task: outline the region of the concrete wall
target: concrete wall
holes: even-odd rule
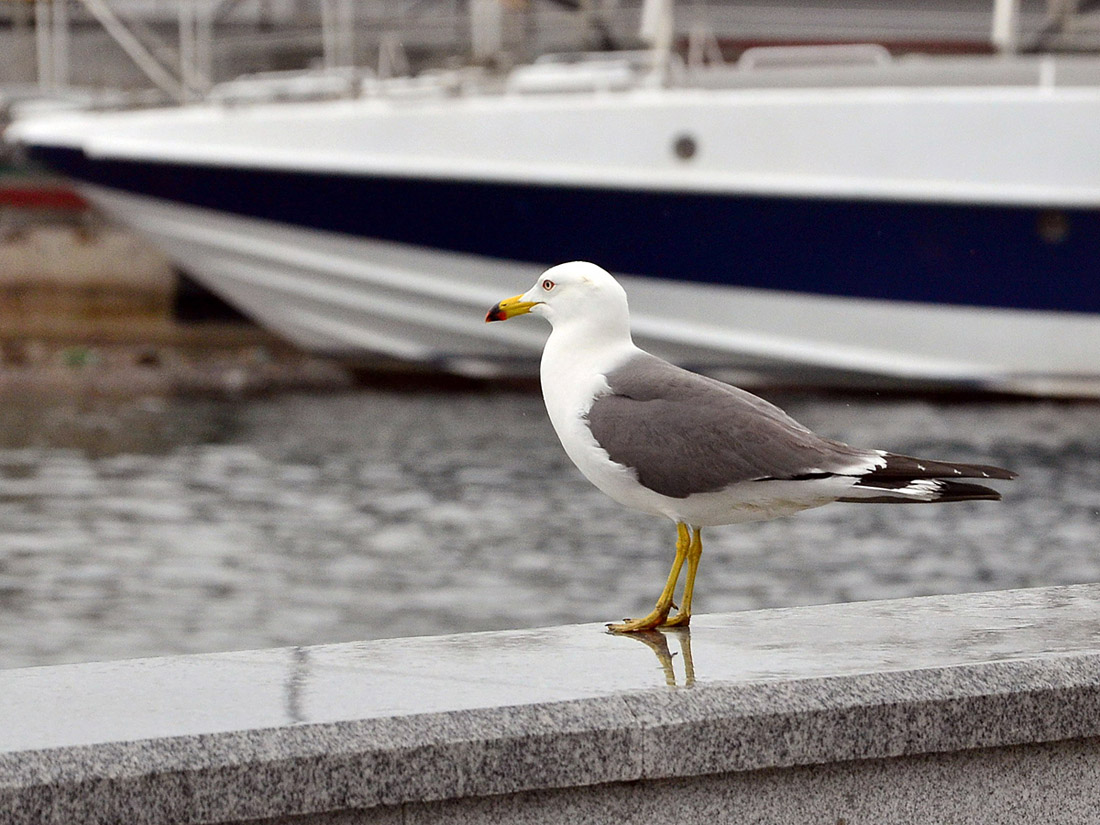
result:
[[[1100,821],[1100,740],[1088,739],[1029,746],[972,750],[924,756],[822,764],[786,769],[726,773],[677,779],[645,781],[483,797],[274,820],[263,822],[302,825],[471,825],[475,823],[500,823],[510,825],[567,825],[604,822],[623,825],[743,823],[849,825],[910,825],[914,823],[1071,823],[1075,825]]]
[[[9,823],[120,822],[414,823],[699,822],[1094,822],[1100,813],[1100,586],[1081,586],[700,616],[691,629],[616,637],[593,625],[0,671],[0,807]]]

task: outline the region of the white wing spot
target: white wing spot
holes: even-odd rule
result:
[[[916,495],[929,498],[937,496],[942,488],[941,482],[935,480],[921,479],[913,481],[904,489]]]
[[[960,470],[956,469],[954,469],[953,472],[957,475],[962,475],[962,473]]]
[[[919,463],[915,466],[921,471],[925,471],[926,469],[925,465]]]

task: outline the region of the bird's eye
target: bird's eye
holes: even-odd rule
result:
[[[546,291],[550,291],[555,287],[555,283],[551,280],[547,279],[542,282],[541,287]]]

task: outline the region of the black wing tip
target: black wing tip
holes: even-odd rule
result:
[[[936,489],[925,497],[915,497],[903,491],[914,479],[906,481],[900,480],[886,481],[872,482],[867,485],[875,494],[862,496],[847,496],[839,498],[838,501],[852,503],[943,503],[967,501],[1002,501],[1002,495],[996,490],[976,484],[942,479],[921,479],[920,481],[936,485]],[[863,487],[864,478],[855,487]]]
[[[886,462],[885,466],[872,471],[864,478],[939,478],[946,479],[969,478],[1007,480],[1012,480],[1018,477],[1017,472],[993,465],[975,464],[922,459],[902,454],[886,453],[882,455]]]
[[[940,481],[942,486],[934,500],[937,504],[943,502],[983,500],[990,501],[999,501],[1003,499],[1001,493],[991,488],[975,484],[947,481]]]

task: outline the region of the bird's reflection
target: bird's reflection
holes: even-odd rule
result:
[[[614,634],[621,638],[624,637],[636,640],[644,644],[654,652],[664,673],[666,684],[671,687],[690,687],[694,685],[695,675],[691,647],[691,630],[687,627],[636,632],[629,634]],[[679,683],[674,662],[675,653],[670,651],[668,637],[676,638],[683,665],[683,681]]]

